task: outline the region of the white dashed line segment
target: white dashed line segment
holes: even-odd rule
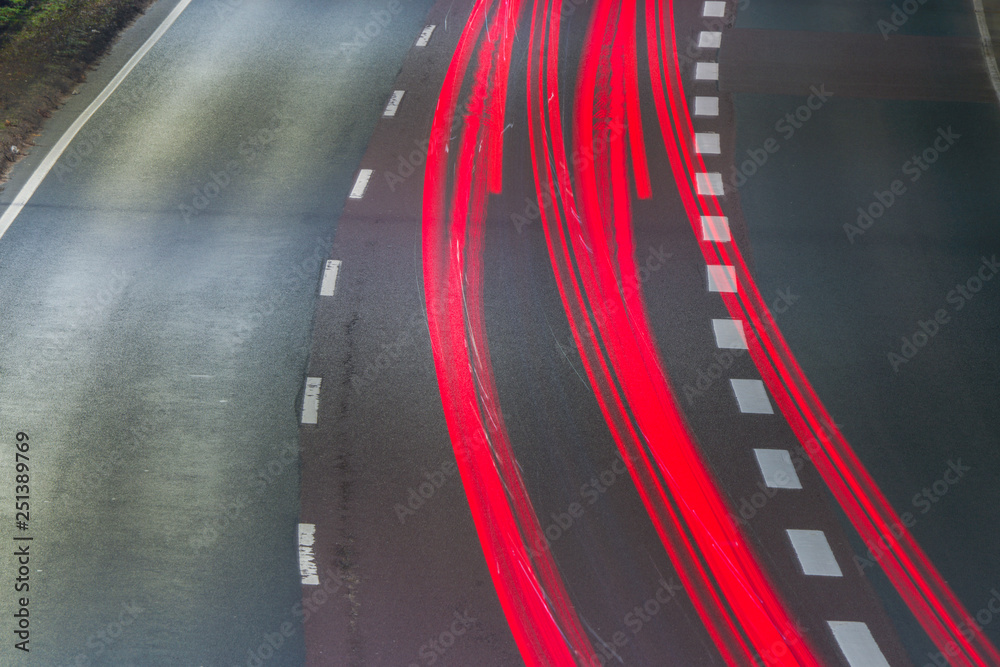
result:
[[[725,17],[726,2],[719,0],[709,0],[704,3],[702,15],[704,17]]]
[[[745,379],[731,379],[730,382],[733,389],[740,411],[745,414],[773,414],[773,409],[762,381]]]
[[[373,169],[361,169],[349,196],[352,199],[360,199],[363,197],[373,173]]]
[[[306,380],[305,393],[302,410],[301,421],[302,424],[316,425],[318,421],[320,391],[322,379],[314,377],[308,377]]]
[[[416,42],[415,46],[420,47],[426,47],[428,44],[434,31],[435,31],[436,25],[429,25],[424,28]]]
[[[716,172],[708,173],[696,173],[695,176],[697,194],[705,196],[724,196],[724,188],[721,174]]]
[[[717,81],[719,77],[719,67],[718,63],[708,62],[698,62],[695,66],[695,79],[701,81]]]
[[[722,33],[717,31],[703,31],[699,33],[698,48],[720,48],[721,46]]]
[[[769,488],[792,490],[802,490],[802,486],[788,451],[779,449],[754,449],[755,454],[765,485]]]
[[[717,155],[721,154],[721,145],[720,134],[713,132],[702,132],[695,134],[695,151],[699,154],[706,154]]]
[[[327,260],[320,291],[320,296],[334,296],[337,278],[341,264],[341,260]]]
[[[822,530],[809,530],[787,529],[787,534],[805,575],[810,576],[842,577],[843,573]]]
[[[719,115],[719,98],[711,96],[694,96],[694,115],[698,116],[715,117]]]
[[[734,319],[713,319],[712,322],[717,345],[721,349],[748,349],[744,328],[743,321]]]
[[[827,621],[840,648],[850,667],[890,667],[889,663],[878,646],[867,625],[863,622],[841,621]]]
[[[715,292],[733,293],[737,292],[737,282],[735,268],[731,266],[719,265],[707,265],[708,291]]]
[[[315,556],[313,547],[315,540],[315,524],[304,524],[300,523],[298,526],[298,537],[299,559],[301,579],[302,585],[319,585],[318,569],[315,560]]]
[[[701,216],[702,241],[708,241],[727,242],[731,241],[731,235],[727,216]]]
[[[384,117],[395,117],[405,92],[402,90],[395,90],[393,93],[388,102],[383,114]]]

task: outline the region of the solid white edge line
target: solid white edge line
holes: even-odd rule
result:
[[[192,0],[181,0],[155,31],[107,85],[94,101],[88,106],[59,139],[12,201],[0,219],[0,239],[4,235],[71,142],[83,127],[148,52],[172,25]]]

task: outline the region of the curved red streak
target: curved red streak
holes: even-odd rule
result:
[[[595,169],[589,159],[575,160],[579,188],[575,196],[568,170],[562,138],[557,77],[558,25],[550,25],[546,64],[529,68],[529,116],[538,194],[544,204],[547,190],[556,192],[563,216],[551,205],[544,206],[542,218],[557,282],[586,371],[613,435],[633,475],[644,503],[699,613],[727,663],[738,664],[752,660],[753,652],[773,654],[778,646],[787,649],[782,664],[818,664],[802,637],[789,636],[791,619],[738,530],[731,524],[727,508],[685,425],[662,371],[637,285],[622,285],[621,275],[636,276],[625,146],[620,137],[611,137],[610,158],[601,160],[602,169]],[[592,144],[595,137],[593,115],[637,118],[638,84],[621,86],[604,58],[594,58],[602,43],[612,43],[612,63],[632,69],[624,48],[635,48],[636,12],[634,6],[622,8],[611,40],[612,1],[604,0],[596,5],[577,86],[577,109],[574,136],[578,149]],[[628,133],[633,146],[642,136],[632,124]],[[645,159],[633,150],[633,166],[645,168]],[[594,313],[598,332],[586,314],[588,301]],[[612,367],[604,361],[599,340],[603,340]],[[642,195],[643,173],[637,173],[637,187]],[[610,82],[610,95],[598,84]],[[551,130],[545,133],[545,107]],[[633,32],[631,37],[619,35],[622,29]],[[541,78],[538,68],[546,69],[547,79]],[[624,408],[623,393],[632,412]]]
[[[625,416],[626,410],[617,392],[612,389],[615,383],[605,358],[598,353],[593,323],[586,314],[587,306],[579,284],[570,267],[572,263],[567,245],[561,237],[559,216],[550,204],[542,206],[541,218],[545,229],[547,245],[561,298],[567,309],[569,324],[591,385],[600,389],[594,392],[618,448],[626,453],[623,458],[633,478],[637,480],[637,490],[652,518],[655,527],[674,562],[681,558],[680,548],[674,544],[666,524],[677,525],[676,516],[654,481],[655,475],[650,462],[641,450],[632,445],[639,438]],[[539,199],[544,203],[547,192],[556,193],[556,197],[567,209],[565,215],[571,218],[576,217],[564,143],[551,141],[551,137],[561,137],[563,132],[559,112],[558,80],[557,76],[559,24],[555,20],[549,25],[548,48],[535,50],[546,55],[546,64],[529,62],[529,127]],[[698,596],[691,600],[703,618],[724,603],[711,588],[706,594],[712,597],[706,606]],[[678,571],[685,589],[689,590],[706,576],[699,563],[694,563],[694,576],[686,568]],[[710,624],[709,631],[728,663],[735,664],[730,649]],[[544,114],[546,107],[549,112],[550,131],[546,132]],[[561,0],[555,0],[556,14],[561,13]],[[551,162],[545,155],[550,149],[556,156]],[[540,77],[540,69],[546,69],[547,78]],[[545,165],[544,178],[540,165]]]
[[[737,247],[733,244],[700,242],[706,261],[720,261],[736,267],[739,292],[723,296],[732,317],[748,319],[759,337],[748,336],[751,354],[764,380],[790,425],[863,539],[868,545],[887,542],[889,558],[882,564],[888,576],[937,646],[950,654],[959,646],[965,655],[954,656],[963,665],[1000,665],[1000,655],[974,622],[904,526],[830,417],[795,359],[774,322]],[[665,19],[660,22],[662,33],[656,30],[654,0],[647,0],[647,42],[658,45],[651,75],[666,146],[692,227],[697,235],[699,210],[708,209],[715,215],[722,213],[716,200],[698,200],[691,181],[695,170],[705,171],[700,156],[691,156],[692,126],[677,68],[676,38],[667,37]],[[666,58],[666,44],[670,44],[672,59]],[[668,111],[663,88],[671,99]],[[673,126],[668,125],[666,118],[673,118]],[[674,4],[669,0],[671,18]]]
[[[503,118],[513,33],[524,0],[500,0],[488,21],[489,2],[481,0],[475,6],[448,71],[435,114],[427,163],[424,199],[424,273],[429,327],[444,411],[470,507],[493,581],[519,650],[529,665],[593,664],[596,659],[559,576],[517,466],[501,414],[491,368],[481,304],[483,233],[488,188],[501,186],[497,173],[503,162],[496,152],[502,147]],[[487,28],[487,44],[481,45],[464,126],[455,159],[452,192],[448,198],[450,133],[461,85],[466,76],[478,36]],[[486,99],[492,100],[489,114]]]

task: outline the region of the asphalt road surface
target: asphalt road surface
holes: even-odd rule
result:
[[[847,665],[1000,665],[998,392],[1000,291],[996,218],[1000,109],[972,2],[553,2],[449,0],[354,2],[162,0],[133,27],[49,124],[0,196],[0,211],[20,211],[0,237],[0,412],[4,474],[13,478],[18,432],[28,436],[31,517],[5,549],[4,573],[18,571],[16,549],[30,542],[30,655],[14,648],[19,595],[5,586],[3,665]],[[64,149],[26,205],[9,207],[50,150],[168,15],[176,19]],[[5,522],[15,526],[13,483],[2,499]]]

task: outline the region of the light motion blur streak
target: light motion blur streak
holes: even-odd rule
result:
[[[819,665],[818,658],[738,526],[682,415],[660,360],[638,282],[632,219],[632,186],[640,199],[652,196],[639,102],[639,31],[644,23],[653,97],[673,174],[693,231],[698,234],[701,215],[722,215],[717,199],[698,195],[693,176],[706,170],[693,151],[693,130],[679,73],[672,0],[594,0],[570,104],[572,128],[565,128],[560,75],[562,0],[478,0],[448,71],[433,122],[423,201],[424,285],[432,345],[444,411],[470,506],[501,604],[525,661],[542,665],[597,664],[597,658],[568,595],[550,550],[528,547],[546,543],[511,448],[494,383],[482,306],[484,231],[489,195],[502,191],[504,121],[513,42],[519,22],[531,11],[527,71],[528,127],[535,186],[549,256],[567,320],[595,398],[660,539],[724,662],[741,666],[768,654],[772,665]],[[751,355],[784,415],[864,541],[889,544],[883,567],[908,606],[943,652],[959,646],[955,665],[1000,665],[1000,655],[980,631],[902,524],[825,411],[778,331],[735,244],[701,240],[700,249],[708,263],[735,267],[738,291],[721,295],[732,317],[751,323],[748,341]],[[466,113],[456,119],[461,96],[466,96]],[[607,151],[593,150],[606,141]]]
[[[482,302],[482,250],[487,191],[498,192],[501,186],[502,136],[508,69],[516,26],[524,7],[523,0],[478,0],[463,33],[443,87],[433,123],[427,166],[423,211],[424,276],[429,328],[445,415],[475,524],[500,601],[523,658],[531,665],[597,664],[597,659],[571,605],[550,552],[545,546],[535,551],[527,546],[546,544],[512,452],[497,401],[486,338]],[[468,77],[471,88],[467,117],[457,142],[450,140],[459,93]],[[478,61],[468,70],[478,47]]]
[[[697,448],[661,366],[638,285],[627,165],[631,158],[638,197],[651,196],[639,110],[636,3],[601,0],[594,6],[575,93],[573,140],[577,154],[595,157],[568,161],[558,81],[560,1],[550,4],[547,11],[536,9],[529,66],[529,122],[538,197],[545,202],[544,192],[558,193],[542,211],[542,220],[560,293],[583,364],[607,422],[658,533],[701,618],[725,661],[732,665],[750,664],[759,655],[774,655],[780,665],[820,665],[739,529],[732,524],[727,504]],[[607,136],[610,150],[599,153],[588,149]]]
[[[968,613],[899,518],[851,448],[811,386],[775,324],[736,245],[714,241],[701,241],[700,246],[707,263],[735,266],[738,291],[721,295],[732,317],[749,321],[755,335],[747,335],[752,358],[789,424],[866,545],[886,545],[881,563],[884,571],[929,636],[954,665],[962,667],[1000,665],[1000,655]],[[647,43],[657,51],[650,57],[652,86],[667,153],[693,230],[697,237],[700,215],[722,215],[716,198],[696,196],[694,173],[706,171],[700,157],[691,153],[694,134],[678,66],[673,0],[646,0]]]

